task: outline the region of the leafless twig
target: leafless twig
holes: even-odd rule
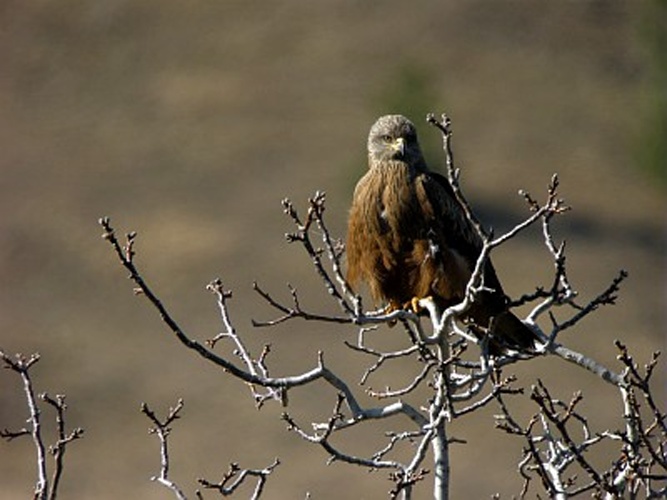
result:
[[[174,481],[169,478],[170,458],[168,446],[168,438],[172,430],[171,426],[177,419],[181,418],[180,413],[184,406],[183,400],[179,399],[176,406],[170,408],[166,417],[162,421],[146,403],[142,403],[141,410],[150,420],[154,424],[148,431],[157,435],[160,442],[160,472],[158,476],[153,476],[151,480],[158,482],[171,491],[180,500],[187,500],[185,493]],[[229,470],[223,476],[219,482],[213,482],[199,477],[198,483],[206,489],[217,491],[223,496],[230,496],[249,478],[254,477],[258,479],[251,498],[255,500],[259,499],[264,489],[265,484],[268,478],[279,464],[279,460],[275,459],[274,463],[263,469],[243,469],[236,463],[232,463]],[[196,491],[197,498],[203,499],[201,491]]]
[[[168,437],[171,431],[171,424],[181,416],[179,414],[183,407],[183,400],[180,399],[175,407],[169,409],[168,415],[164,420],[160,420],[154,412],[146,403],[142,403],[141,410],[150,420],[154,426],[149,429],[149,432],[157,435],[160,443],[160,472],[158,476],[151,477],[151,480],[161,484],[173,492],[177,499],[182,500],[186,500],[187,498],[179,486],[169,478],[170,460],[168,446]]]
[[[59,394],[54,398],[45,393],[36,397],[30,373],[30,369],[40,360],[39,354],[34,354],[29,357],[18,354],[11,356],[0,349],[0,358],[3,362],[5,367],[17,373],[21,378],[30,416],[27,420],[29,427],[14,431],[6,429],[0,431],[0,437],[5,438],[9,441],[25,435],[31,435],[36,452],[37,472],[37,479],[33,498],[40,500],[52,500],[56,498],[64,469],[64,457],[67,445],[73,441],[82,437],[84,429],[76,428],[68,433],[65,424],[65,396]],[[45,445],[42,428],[42,415],[37,398],[55,409],[56,413],[56,423],[57,441],[48,449],[54,457],[54,463],[52,477],[49,482]]]
[[[215,483],[201,478],[197,480],[204,488],[214,490],[218,492],[223,496],[227,496],[231,495],[243,484],[251,477],[256,477],[257,481],[251,497],[252,500],[257,500],[263,493],[266,482],[275,469],[281,462],[276,458],[272,463],[263,469],[243,469],[236,463],[230,464],[228,471],[224,473],[222,479]]]
[[[653,357],[644,375],[640,374],[632,358],[624,345],[617,343],[620,353],[619,358],[626,367],[623,384],[619,385],[619,393],[624,409],[625,430],[592,432],[588,419],[577,409],[584,396],[578,391],[567,403],[555,398],[541,381],[532,389],[531,398],[540,409],[525,426],[521,426],[511,414],[501,395],[497,397],[502,413],[497,416],[497,426],[508,433],[521,436],[525,443],[524,456],[519,466],[519,471],[525,482],[521,494],[522,499],[527,494],[530,481],[533,474],[538,476],[548,494],[553,498],[566,499],[585,492],[592,492],[598,498],[637,498],[641,492],[644,498],[663,498],[667,491],[667,436],[665,432],[665,415],[657,409],[649,382],[658,356]],[[602,470],[589,459],[589,452],[601,441],[619,443],[618,458],[606,470]],[[650,423],[644,421],[642,406],[638,400],[638,390],[648,404]],[[573,471],[575,464],[580,468],[587,480],[582,479]]]

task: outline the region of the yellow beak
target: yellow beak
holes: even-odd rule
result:
[[[400,155],[403,156],[405,152],[405,139],[404,139],[400,137],[396,139],[392,145],[392,149],[396,151],[400,152]]]

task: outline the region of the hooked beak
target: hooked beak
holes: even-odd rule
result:
[[[396,139],[392,145],[392,149],[398,153],[400,157],[403,157],[405,153],[406,146],[405,141],[406,140],[400,137]]]

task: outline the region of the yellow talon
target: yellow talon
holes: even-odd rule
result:
[[[396,311],[401,310],[405,310],[410,311],[418,315],[427,308],[424,307],[419,303],[423,300],[433,301],[433,297],[429,296],[421,298],[416,296],[406,303],[401,305],[400,303],[394,300],[390,300],[388,304],[383,308],[383,314],[388,315]],[[388,323],[391,328],[396,324],[396,320],[393,320]]]
[[[421,298],[416,296],[415,295],[404,307],[407,309],[409,309],[416,314],[418,314],[425,309],[421,306],[420,301],[425,300],[433,300],[431,296]]]

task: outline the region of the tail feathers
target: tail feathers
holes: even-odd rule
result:
[[[489,331],[488,326],[484,327],[473,322],[468,324],[472,331],[479,339],[489,335],[489,350],[491,354],[497,355],[509,350],[513,350],[526,353],[535,349],[535,343],[538,339],[537,335],[524,323],[516,316],[512,313],[508,311],[504,311],[495,316],[491,321],[491,331]]]
[[[524,323],[519,318],[509,311],[505,311],[497,316],[493,321],[491,334],[495,342],[504,350],[508,348],[523,351],[529,351],[535,349],[535,341],[538,339],[535,333]]]

